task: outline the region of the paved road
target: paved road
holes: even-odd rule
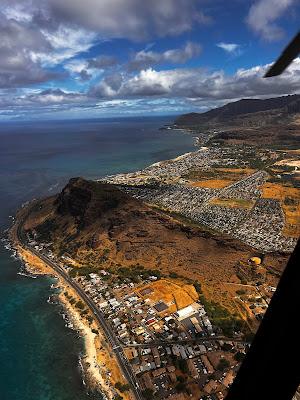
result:
[[[151,347],[162,346],[166,347],[172,345],[198,344],[204,343],[207,342],[220,341],[238,343],[248,343],[243,339],[235,338],[231,339],[227,337],[221,336],[212,336],[210,337],[204,337],[192,339],[177,340],[160,340],[152,341],[148,343],[136,344],[123,344],[123,347],[127,348],[128,347],[139,347],[144,348]]]
[[[47,264],[65,280],[68,284],[74,288],[74,289],[91,310],[101,327],[115,354],[121,369],[126,379],[130,384],[133,392],[137,400],[143,400],[143,398],[136,379],[126,358],[118,339],[106,321],[103,315],[99,310],[96,305],[87,295],[84,291],[61,267],[48,257],[29,245],[28,244],[24,236],[24,232],[22,230],[26,218],[32,208],[29,211],[17,225],[17,234],[18,240],[22,243],[23,247],[29,250]]]
[[[46,255],[38,251],[28,244],[22,229],[26,219],[31,210],[39,204],[37,203],[30,208],[28,212],[18,224],[17,227],[17,235],[24,248],[26,248],[46,263],[64,279],[68,284],[74,288],[74,289],[91,310],[101,327],[115,354],[121,369],[126,379],[131,385],[132,390],[137,400],[143,400],[143,397],[137,383],[136,378],[131,369],[130,365],[125,357],[122,345],[119,341],[115,334],[108,324],[103,315],[99,310],[96,305],[88,296],[77,282],[70,277],[63,268],[62,268],[53,260]],[[139,347],[166,346],[174,344],[203,343],[203,342],[219,340],[238,342],[243,342],[239,339],[232,339],[232,340],[222,336],[215,336],[213,337],[206,337],[189,340],[175,341],[155,341],[145,344],[137,344],[127,345],[123,347]]]

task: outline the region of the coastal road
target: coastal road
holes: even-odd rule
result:
[[[168,340],[170,341],[160,340],[153,341],[146,343],[141,343],[123,344],[123,348],[138,347],[142,348],[162,346],[165,347],[172,345],[176,345],[197,344],[202,344],[208,342],[220,341],[236,343],[242,343],[247,344],[244,339],[235,338],[231,339],[227,337],[223,336],[215,336],[205,337],[204,335],[204,337],[192,339],[177,340]]]
[[[96,305],[88,296],[80,286],[53,260],[46,255],[38,251],[27,243],[23,230],[23,226],[28,215],[32,207],[29,211],[21,220],[17,225],[16,233],[18,239],[24,248],[29,250],[32,253],[38,257],[48,265],[68,283],[77,293],[91,310],[102,329],[107,339],[110,344],[125,378],[131,386],[134,395],[137,400],[143,400],[143,397],[138,385],[136,378],[126,357],[118,339],[106,321],[103,315],[99,310]]]

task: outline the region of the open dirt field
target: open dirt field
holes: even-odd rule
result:
[[[191,186],[194,187],[213,188],[219,189],[220,188],[224,188],[234,182],[230,180],[224,180],[212,179],[208,179],[210,180],[197,181],[192,183]]]
[[[282,165],[280,166],[284,165],[289,166],[296,167],[300,168],[300,160],[290,159],[283,159],[285,160],[281,160],[274,164],[277,165]]]
[[[143,286],[138,288],[137,294],[145,299],[146,298],[150,299],[155,303],[161,301],[169,305],[169,312],[174,312],[187,306],[193,303],[198,299],[198,295],[193,285],[187,285],[183,283],[181,284],[177,282],[170,280],[162,279]],[[142,292],[147,288],[152,289],[152,292],[144,295],[140,292]]]
[[[239,180],[244,178],[249,175],[253,174],[257,170],[248,168],[214,168],[209,171],[199,170],[191,171],[186,178],[191,179],[191,186],[196,187],[213,188],[220,189],[225,187]]]
[[[300,189],[281,185],[274,183],[270,183],[268,182],[262,186],[262,197],[275,199],[280,201],[285,215],[285,225],[283,233],[288,236],[295,237],[299,237],[300,233]]]
[[[235,199],[218,198],[214,198],[210,203],[213,205],[224,206],[222,207],[240,208],[249,209],[253,207],[255,202],[251,200]]]

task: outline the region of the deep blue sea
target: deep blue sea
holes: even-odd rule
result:
[[[162,125],[172,122],[172,118],[138,118],[134,119],[58,121],[0,123],[0,220],[1,232],[10,225],[9,215],[13,215],[22,203],[35,197],[47,196],[60,190],[69,178],[76,176],[95,178],[114,173],[132,171],[163,159],[171,158],[193,149],[193,140],[191,136],[174,131],[158,130]],[[47,303],[47,299],[51,293],[51,278],[43,277],[33,279],[18,275],[20,262],[11,258],[10,254],[1,244],[0,252],[0,400],[91,400],[91,395],[87,394],[83,385],[78,364],[78,356],[83,348],[83,343],[76,333],[66,327],[59,306]]]

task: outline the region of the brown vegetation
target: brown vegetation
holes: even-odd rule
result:
[[[225,207],[240,208],[249,209],[253,207],[255,202],[254,200],[235,199],[219,198],[214,198],[210,203],[214,205],[222,206]]]
[[[193,182],[193,183],[190,185],[194,187],[213,188],[223,188],[233,183],[233,181],[227,180],[212,179],[210,180],[206,180]]]
[[[300,189],[280,184],[267,182],[262,188],[262,197],[267,198],[272,198],[280,201],[283,210],[285,215],[285,225],[283,233],[288,236],[294,237],[298,238],[300,234]]]
[[[89,265],[96,269],[126,267],[133,267],[138,264],[147,269],[158,269],[164,274],[176,273],[191,282],[198,281],[204,284],[207,289],[207,298],[216,301],[220,301],[224,304],[229,300],[225,293],[219,292],[216,285],[221,282],[235,281],[236,265],[241,261],[246,261],[252,256],[252,250],[237,240],[217,236],[197,228],[186,225],[151,208],[121,192],[113,186],[86,181],[82,179],[72,179],[60,195],[44,200],[30,216],[26,222],[25,227],[28,231],[37,231],[41,240],[52,242],[55,253],[68,255],[77,261],[83,266]],[[278,270],[282,270],[287,261],[287,256],[278,254],[274,256]],[[187,294],[193,297],[192,292],[188,289]],[[187,303],[182,296],[183,301],[182,306]],[[179,299],[175,292],[175,298]]]

